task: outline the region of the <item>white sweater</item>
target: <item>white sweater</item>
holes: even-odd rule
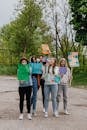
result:
[[[61,85],[65,85],[68,84],[71,78],[71,73],[69,68],[67,66],[67,71],[61,78],[61,82],[60,83]]]
[[[56,84],[57,84],[54,79],[55,75],[60,75],[58,74],[59,70],[58,72],[59,69],[56,65],[54,69],[54,75],[52,72],[52,65],[49,69],[49,74],[48,71],[48,66],[46,65],[47,66],[43,66],[43,73],[42,78],[46,79],[45,80],[45,84],[49,85],[53,84],[51,85]]]

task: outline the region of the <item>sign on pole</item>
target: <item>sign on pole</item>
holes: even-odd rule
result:
[[[79,67],[78,52],[69,52],[68,55],[68,60],[70,67]]]
[[[42,54],[50,54],[51,52],[49,48],[48,44],[42,44],[41,49],[42,47]]]

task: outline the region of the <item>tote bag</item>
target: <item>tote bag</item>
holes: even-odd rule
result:
[[[60,76],[55,75],[54,80],[55,82],[59,84],[60,82]]]

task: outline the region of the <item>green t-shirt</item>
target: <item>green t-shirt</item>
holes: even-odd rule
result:
[[[22,80],[27,81],[29,80],[30,70],[29,64],[24,65],[22,64],[18,64],[17,75],[18,80]]]

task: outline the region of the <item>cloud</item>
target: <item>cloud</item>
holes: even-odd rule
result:
[[[18,1],[19,0],[1,0],[0,5],[0,26],[4,26],[2,25],[9,23],[11,21],[11,17],[13,17],[13,13],[15,8]]]

